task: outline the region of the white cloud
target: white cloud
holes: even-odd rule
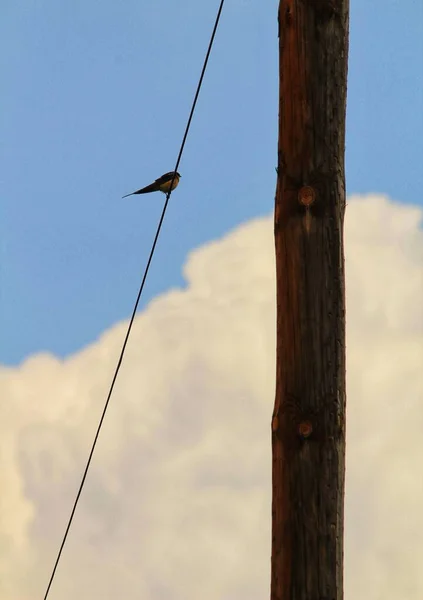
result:
[[[270,548],[270,419],[273,406],[275,323],[273,237],[271,219],[258,219],[192,253],[184,270],[188,287],[161,295],[137,318],[92,465],[52,589],[51,598],[177,600],[255,599],[269,594]],[[422,413],[423,306],[421,210],[371,196],[350,198],[346,214],[348,330],[348,430],[346,550],[346,599],[418,600],[423,597],[423,546]],[[64,362],[46,354],[33,357],[18,368],[0,370],[1,397],[0,414],[0,596],[9,600],[30,600],[43,594],[80,479],[127,324],[122,322],[104,334],[98,342]]]

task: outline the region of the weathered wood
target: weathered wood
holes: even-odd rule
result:
[[[271,600],[341,600],[343,596],[343,513],[345,450],[345,326],[343,224],[345,204],[344,152],[349,9],[348,0],[281,0],[279,9],[280,83],[278,173],[275,205],[275,238],[277,281],[277,345],[276,394],[272,425],[273,479]]]

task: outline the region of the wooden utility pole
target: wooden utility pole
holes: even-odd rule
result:
[[[349,10],[348,0],[280,0],[279,15],[280,78],[278,172],[274,220],[277,276],[277,372],[276,395],[272,424],[273,478],[271,600],[341,600],[343,596],[343,511],[345,452],[345,323],[343,225],[345,198],[344,152]]]

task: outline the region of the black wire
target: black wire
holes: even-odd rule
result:
[[[72,510],[49,581],[43,600],[47,599],[61,556],[73,519],[76,509],[85,481],[99,435],[114,387],[122,362],[128,340],[132,327],[153,256],[159,236],[171,194],[173,185],[182,155],[194,112],[211,51],[224,3],[225,0],[221,0],[201,73],[183,138],[177,159],[169,192],[167,193],[165,202],[149,256],[132,314],[124,340],[119,358],[110,387],[105,404],[95,436]]]

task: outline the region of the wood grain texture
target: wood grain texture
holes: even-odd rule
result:
[[[273,483],[271,600],[341,600],[343,596],[343,510],[345,454],[345,321],[343,223],[345,204],[345,182],[344,159],[349,0],[281,0],[279,9],[280,87],[278,162],[278,175],[275,204],[275,239],[277,282],[277,375],[275,406],[272,421]]]

